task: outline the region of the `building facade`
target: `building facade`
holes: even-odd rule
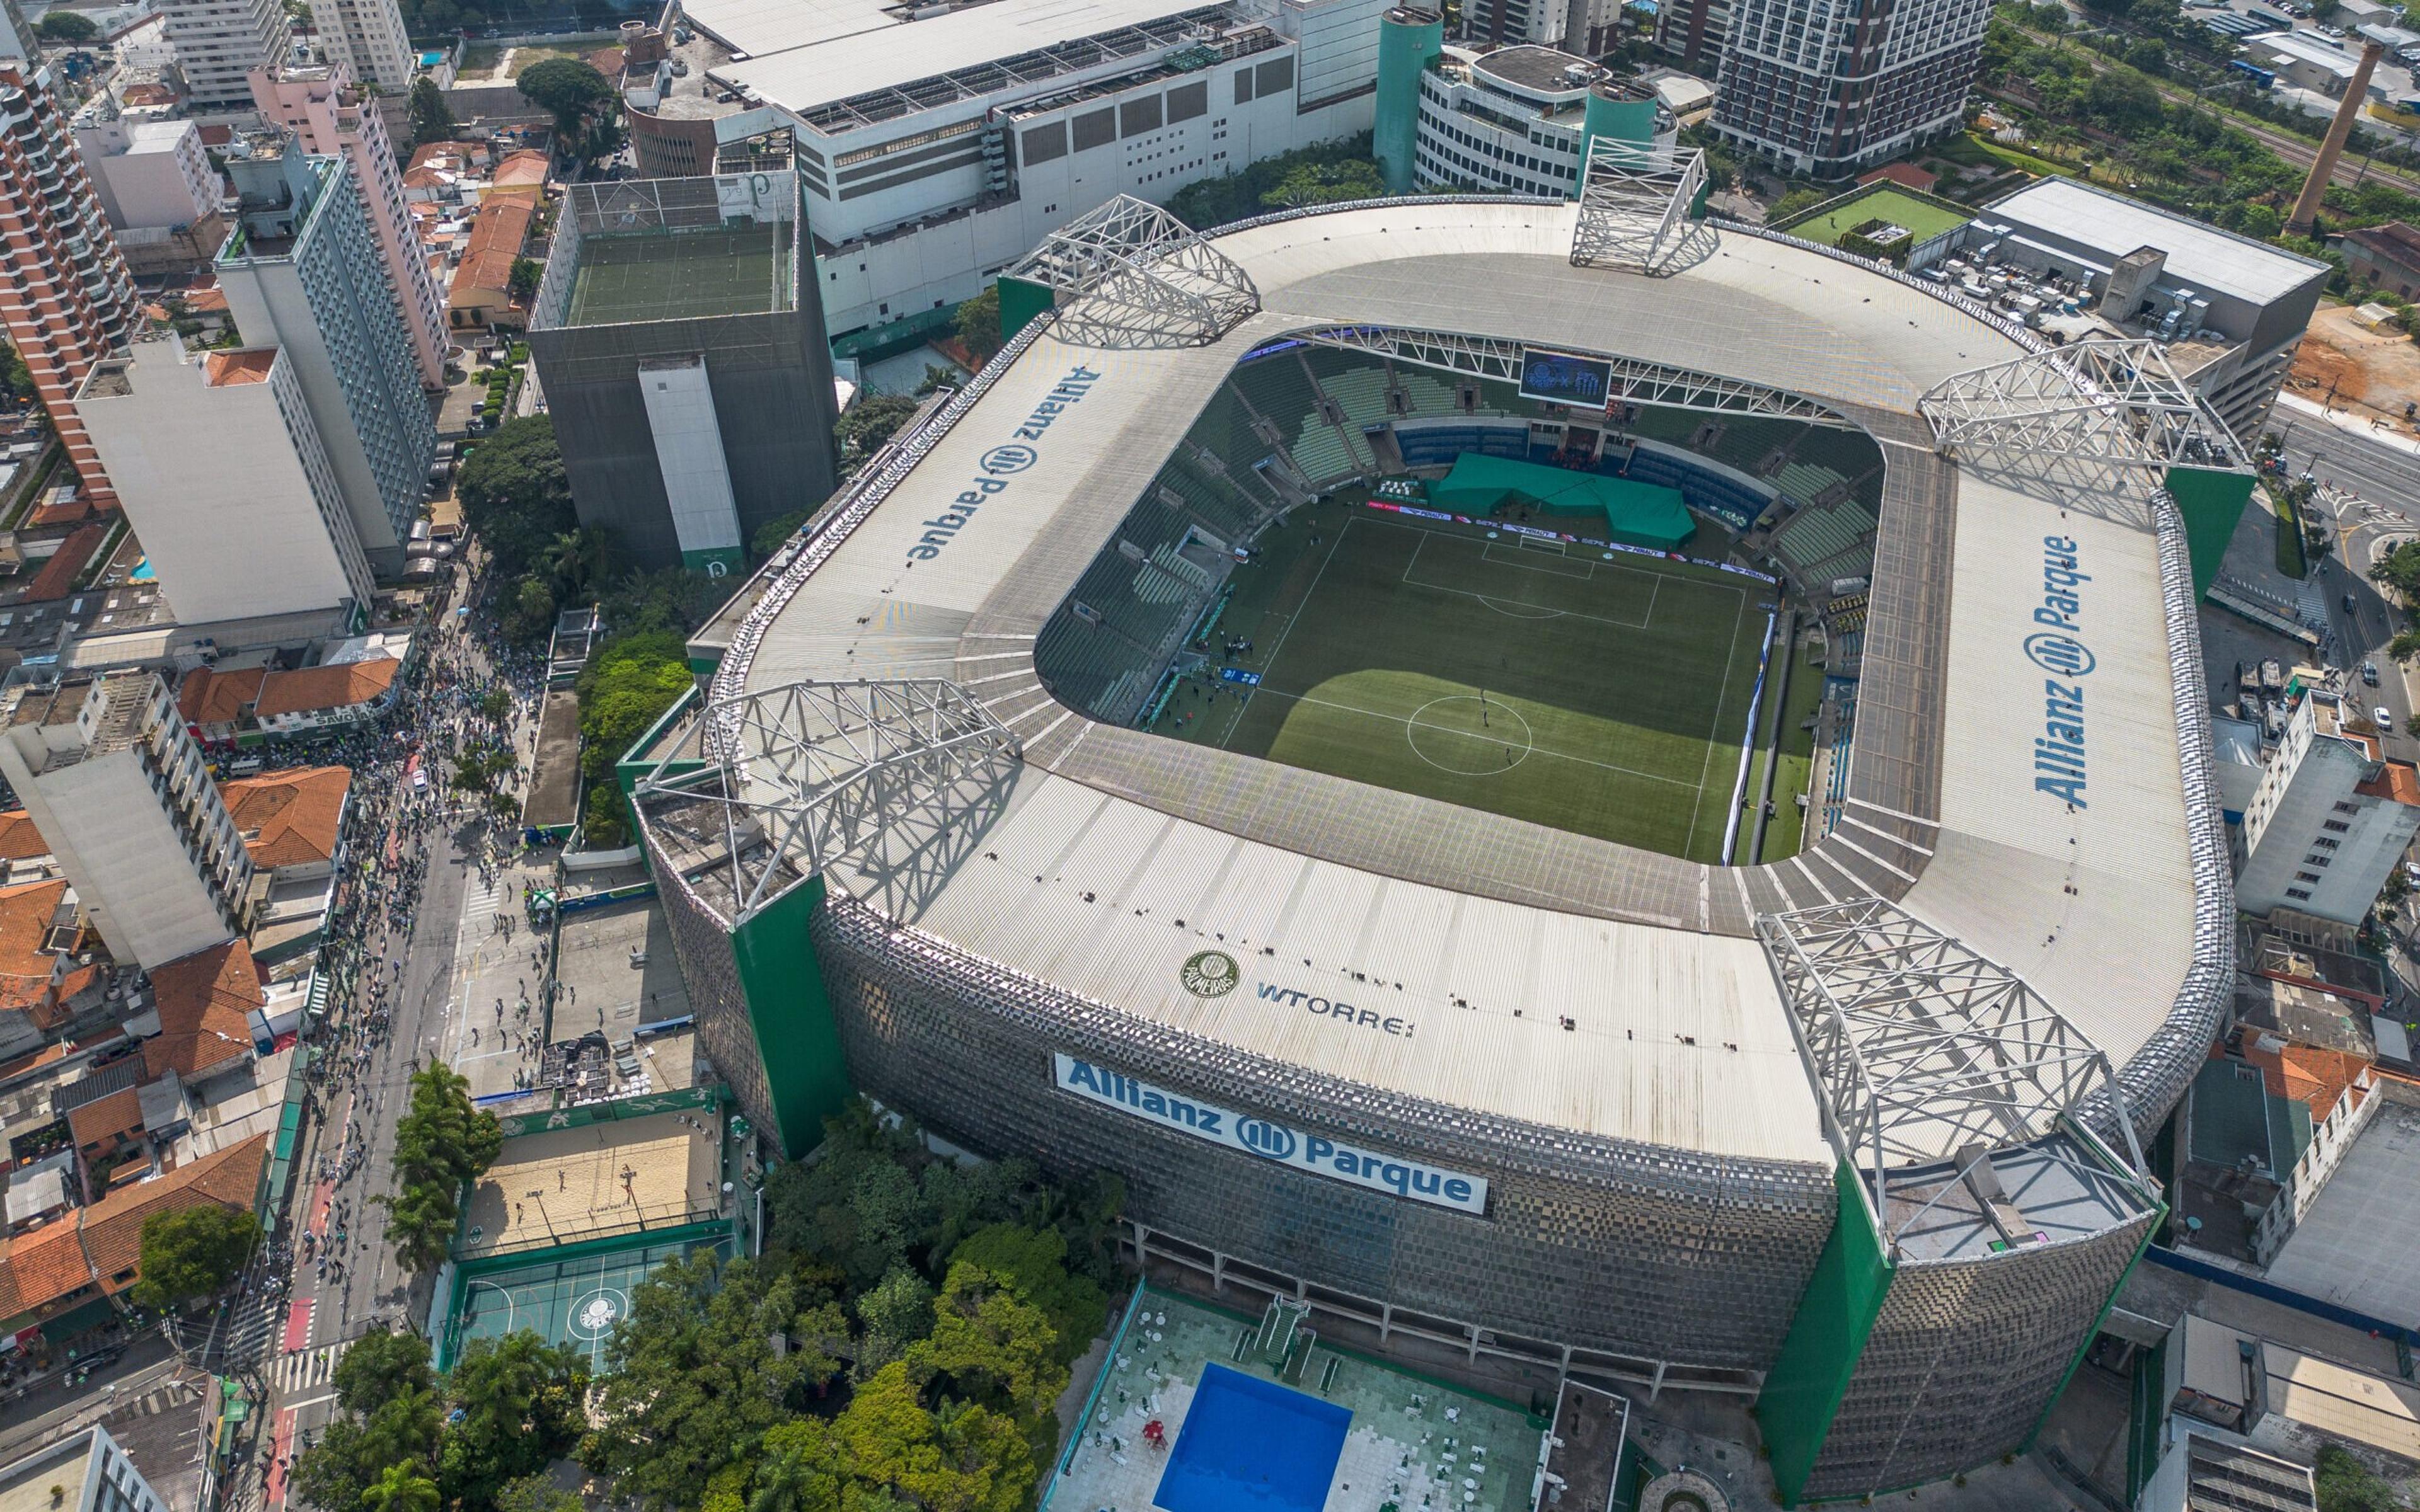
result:
[[[1190,182],[1235,172],[1263,158],[1370,129],[1382,0],[1282,0],[1264,16],[1236,5],[1137,0],[1072,10],[1043,0],[1000,0],[916,21],[839,24],[810,9],[776,27],[747,22],[749,8],[685,5],[685,23],[751,56],[712,69],[708,80],[755,105],[716,120],[724,145],[790,128],[807,193],[829,333],[876,345],[947,325],[950,312],[1059,227],[1122,193],[1162,204]]]
[[[386,92],[398,93],[409,89],[412,81],[413,51],[396,0],[327,0],[311,13],[327,57],[347,69],[351,76]],[[313,151],[334,150],[314,145]]]
[[[1494,46],[1530,45],[1550,47],[1592,58],[1618,43],[1621,36],[1621,0],[1471,0],[1464,15],[1464,36],[1473,43]]]
[[[2420,292],[2420,229],[2400,221],[2348,232],[2339,244],[2349,272],[2357,283],[2393,292],[2407,300]]]
[[[244,112],[253,108],[248,76],[254,69],[283,64],[287,54],[287,21],[280,0],[163,0],[159,8],[187,85],[189,105],[199,114]]]
[[[117,486],[122,507],[155,568],[169,602],[184,625],[368,605],[373,580],[323,442],[289,362],[278,347],[189,353],[175,337],[138,342],[128,356],[99,364],[80,395],[87,424]]]
[[[377,236],[380,257],[411,342],[413,359],[425,389],[442,388],[446,349],[444,303],[408,208],[400,172],[381,114],[356,69],[338,58],[318,68],[256,69],[248,78],[255,100],[264,116],[293,131],[307,153],[346,158]],[[394,12],[393,0],[364,0],[365,7]],[[404,87],[376,76],[380,88]]]
[[[724,574],[743,567],[748,541],[766,523],[819,504],[834,484],[835,394],[799,174],[787,171],[570,188],[535,303],[528,342],[556,430],[582,524],[611,526],[640,563]],[[745,278],[720,299],[703,294],[731,266],[748,267],[761,257],[765,279]]]
[[[1894,6],[1875,0],[1736,0],[1730,11],[1721,54],[1713,129],[1723,137],[1792,171],[1834,179],[1900,155],[1913,146],[1955,128],[1976,73],[1990,9],[1989,0],[1916,0]]]
[[[168,1512],[167,1505],[105,1428],[97,1425],[63,1438],[8,1466],[0,1467],[0,1505],[55,1508],[57,1512]]]
[[[132,280],[108,225],[102,205],[54,94],[48,71],[0,59],[0,323],[32,375],[36,390],[89,498],[97,506],[113,507],[116,498],[74,408],[73,396],[96,363],[128,340],[141,316]]]
[[[0,767],[77,891],[81,904],[116,959],[151,970],[242,933],[255,866],[163,681],[146,671],[11,689],[0,702]]]
[[[1575,198],[1579,191],[1583,161],[1590,137],[1603,135],[1668,151],[1677,138],[1677,126],[1651,89],[1619,79],[1568,53],[1534,46],[1506,48],[1483,54],[1449,45],[1433,67],[1419,70],[1415,173],[1419,185]]]
[[[2361,710],[2330,691],[2313,689],[2297,707],[2243,816],[2242,861],[2235,885],[2239,908],[2260,917],[2282,905],[2343,923],[2359,924],[2420,826],[2420,775],[2411,763],[2381,758],[2381,731]]]
[[[218,183],[193,121],[135,118],[88,108],[74,120],[75,136],[104,211],[131,265],[148,270],[198,264],[213,254],[225,233]]]
[[[1663,0],[1657,13],[1654,39],[1658,50],[1673,57],[1691,72],[1709,77],[1718,74],[1730,26],[1731,8],[1728,0]]]
[[[333,463],[360,545],[376,572],[399,571],[438,443],[403,310],[391,285],[372,217],[346,158],[306,155],[292,135],[276,131],[244,138],[245,156],[230,156],[229,170],[241,199],[239,222],[215,264],[237,328],[247,344],[284,349]]]

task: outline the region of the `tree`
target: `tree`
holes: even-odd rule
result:
[[[615,766],[624,754],[696,683],[688,664],[686,640],[681,631],[668,628],[613,637],[582,671],[575,687],[581,709],[582,779],[592,785],[582,835],[593,844],[613,844],[623,833],[627,816],[621,791],[613,779]]]
[[[535,260],[525,256],[514,258],[508,272],[507,294],[514,300],[525,301],[535,293],[543,272],[543,266]]]
[[[535,1474],[507,1482],[499,1488],[494,1500],[495,1512],[585,1512],[585,1504],[576,1492],[561,1488],[545,1474]]]
[[[919,1273],[904,1266],[889,1273],[877,1286],[857,1296],[854,1306],[861,1328],[853,1372],[861,1381],[889,1364],[903,1357],[909,1346],[929,1336],[933,1327],[934,1289]]]
[[[1765,224],[1779,225],[1816,205],[1820,204],[1828,196],[1826,191],[1812,187],[1803,187],[1788,192],[1766,211]]]
[[[1106,1321],[1109,1297],[1098,1284],[1067,1269],[1068,1243],[1060,1230],[1001,1223],[976,1231],[951,1253],[953,1277],[960,1266],[970,1266],[1003,1282],[1018,1298],[1042,1311],[1057,1338],[1062,1366],[1073,1362]]]
[[[1047,1414],[1067,1380],[1067,1371],[1054,1361],[1058,1336],[1042,1310],[1019,1299],[1005,1279],[972,1263],[954,1263],[934,1306],[933,1333],[908,1350],[906,1360],[912,1372],[942,1372],[964,1396],[1020,1420]]]
[[[500,630],[506,640],[520,645],[532,645],[545,640],[554,625],[558,606],[555,596],[543,573],[526,572],[513,580],[500,618]]]
[[[2318,1452],[2315,1473],[2315,1486],[2319,1512],[2395,1512],[2401,1504],[2391,1487],[2341,1447],[2330,1444]]]
[[[2096,73],[2086,91],[2085,101],[2087,110],[2096,117],[2122,131],[2159,122],[2164,109],[2157,89],[2148,79],[2133,71],[2112,69]]]
[[[427,1340],[408,1332],[397,1333],[375,1324],[340,1357],[330,1380],[340,1408],[349,1412],[368,1413],[383,1402],[410,1393],[433,1391],[436,1383]]]
[[[498,1505],[507,1483],[542,1474],[548,1463],[576,1448],[585,1427],[580,1407],[589,1385],[586,1365],[574,1350],[550,1345],[524,1329],[499,1340],[473,1340],[447,1378],[453,1411],[438,1455],[439,1479],[449,1503],[467,1507]]]
[[[22,356],[13,347],[0,347],[0,381],[20,402],[32,402],[39,395],[35,381]]]
[[[36,27],[37,35],[45,39],[75,44],[89,43],[100,36],[101,27],[87,16],[70,10],[54,9],[44,15]]]
[[[909,1364],[890,1365],[861,1387],[832,1427],[832,1438],[848,1475],[861,1490],[878,1490],[923,1507],[962,1509],[966,1512],[1017,1512],[1033,1485],[1035,1461],[1027,1436],[1016,1421],[982,1406],[947,1402],[939,1412],[927,1404]]]
[[[571,156],[586,161],[601,155],[608,149],[615,91],[597,69],[581,58],[549,57],[524,69],[515,82],[522,96],[552,117],[557,138]]]
[[[752,533],[749,544],[752,560],[761,563],[777,553],[811,517],[812,512],[804,509],[789,513],[762,524]]]
[[[796,1275],[777,1265],[740,1257],[719,1266],[710,1254],[667,1264],[632,1289],[629,1314],[616,1326],[606,1350],[607,1372],[591,1400],[593,1429],[582,1442],[579,1458],[593,1472],[615,1476],[617,1493],[651,1509],[697,1505],[698,1492],[719,1471],[753,1460],[768,1431],[792,1417],[841,1367],[834,1352],[846,1341],[846,1319],[833,1304],[810,1305]]]
[[[399,1257],[415,1270],[432,1270],[443,1261],[459,1219],[458,1197],[463,1186],[484,1173],[501,1149],[502,1133],[494,1118],[471,1104],[467,1080],[440,1061],[412,1075],[408,1111],[396,1123],[392,1165],[396,1181],[395,1193],[379,1198],[390,1211],[389,1229]]]
[[[843,415],[835,428],[835,440],[845,458],[861,459],[880,449],[903,424],[915,414],[919,407],[917,401],[905,395],[867,394]]]
[[[512,578],[528,568],[543,548],[560,534],[579,529],[567,480],[550,416],[542,413],[508,420],[473,449],[458,473],[457,493],[468,526],[478,533],[500,574]]]
[[[979,367],[987,363],[1004,343],[999,285],[996,280],[975,297],[957,307],[954,324],[954,333]]]
[[[250,1213],[211,1204],[147,1215],[139,1236],[140,1278],[131,1291],[135,1301],[147,1307],[164,1307],[219,1291],[238,1274],[248,1259],[258,1236],[257,1222]]]
[[[452,140],[458,126],[442,91],[432,78],[423,74],[413,82],[409,96],[408,108],[411,147],[415,149],[432,143]]]
[[[1386,192],[1374,161],[1345,160],[1329,162],[1306,162],[1293,168],[1262,196],[1264,206],[1290,208],[1381,197]]]
[[[437,1483],[408,1464],[394,1464],[386,1467],[377,1481],[364,1490],[359,1501],[366,1512],[437,1512],[442,1501]]]

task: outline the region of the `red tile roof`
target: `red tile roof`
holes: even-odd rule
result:
[[[0,1253],[0,1319],[14,1318],[61,1299],[94,1281],[90,1263],[79,1239],[77,1214],[64,1217],[7,1242]]]
[[[401,665],[394,657],[380,657],[362,661],[333,664],[269,674],[262,683],[255,706],[256,717],[265,719],[281,715],[355,706],[372,702],[386,693]]]
[[[68,1116],[71,1135],[79,1148],[115,1140],[140,1132],[144,1126],[139,1092],[130,1086],[72,1109]]]
[[[225,1063],[252,1052],[250,1014],[265,1001],[259,972],[248,947],[240,940],[232,940],[161,966],[149,974],[162,1032],[142,1043],[147,1079],[155,1079],[171,1069],[190,1082]]]
[[[256,1200],[270,1137],[264,1133],[137,1185],[116,1190],[82,1211],[81,1241],[91,1272],[109,1294],[120,1292],[139,1279],[140,1233],[144,1221],[154,1214],[177,1211],[211,1203],[249,1211]]]
[[[76,579],[106,534],[108,527],[97,523],[82,526],[70,534],[30,581],[24,595],[24,602],[39,602],[68,597]],[[75,504],[83,509],[81,495]],[[45,523],[37,517],[35,523]]]
[[[462,260],[456,269],[448,303],[458,306],[508,302],[508,287],[513,263],[520,258],[536,208],[536,194],[521,189],[493,191],[482,199]]]
[[[39,834],[26,810],[19,809],[0,811],[0,861],[26,860],[52,854],[52,847]]]
[[[178,688],[179,714],[191,724],[208,725],[232,723],[239,718],[244,706],[256,701],[268,669],[256,667],[223,671],[205,667],[190,671]]]
[[[1860,176],[1857,181],[1861,186],[1885,180],[1922,193],[1931,193],[1937,185],[1938,176],[1907,162],[1894,162],[1880,167]]]
[[[247,833],[246,846],[257,865],[273,868],[332,861],[351,775],[344,766],[321,766],[270,773],[220,784],[222,796],[239,829]]]
[[[70,887],[66,879],[61,878],[0,888],[0,1008],[23,1011],[38,1008],[52,995],[57,957],[40,950],[50,926]]]

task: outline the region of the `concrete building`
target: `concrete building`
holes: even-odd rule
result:
[[[1730,27],[1731,7],[1728,0],[1663,0],[1656,16],[1655,44],[1659,50],[1678,59],[1683,67],[1698,74],[1712,76],[1718,73]]]
[[[328,63],[346,69],[351,76],[390,94],[409,90],[413,77],[414,53],[396,0],[326,0],[311,12],[318,33],[321,55]],[[332,150],[314,146],[314,151]]]
[[[181,622],[187,625],[368,605],[373,579],[326,449],[288,357],[276,347],[189,353],[173,335],[137,343],[130,355],[99,363],[79,397],[89,427],[119,490],[121,503]]]
[[[1991,8],[1988,0],[1918,0],[1876,13],[1854,7],[1807,6],[1800,0],[1737,0],[1731,8],[1721,54],[1713,128],[1722,137],[1791,171],[1834,179],[1900,155],[1913,146],[1955,128],[1976,72]]]
[[[169,39],[187,85],[189,105],[200,114],[244,112],[253,108],[248,77],[253,69],[284,64],[287,54],[287,21],[280,0],[159,0]]]
[[[154,672],[115,673],[55,684],[22,686],[0,697],[0,767],[71,882],[83,907],[116,958],[151,970],[240,934],[256,867],[164,684]]]
[[[1464,13],[1464,34],[1472,43],[1491,46],[1531,45],[1554,48],[1593,58],[1620,40],[1621,0],[1470,0]]]
[[[2257,440],[2330,275],[2329,266],[2071,178],[2048,177],[2026,185],[1985,207],[1963,231],[1962,247],[1990,260],[2079,282],[2100,301],[2093,317],[2124,333],[2153,336],[2169,343],[2170,360],[2242,440]]]
[[[380,111],[355,69],[339,57],[318,67],[255,70],[248,78],[256,103],[265,117],[293,131],[306,153],[346,158],[377,237],[380,257],[411,342],[414,361],[424,388],[442,389],[447,345],[443,301],[410,213],[401,175]],[[394,0],[357,0],[363,8],[394,13]],[[381,77],[374,80],[381,88],[399,87]]]
[[[1538,46],[1511,47],[1485,54],[1449,45],[1411,81],[1418,91],[1414,166],[1419,186],[1576,197],[1587,143],[1598,134],[1669,150],[1678,129],[1652,89],[1618,78],[1567,53]],[[1378,114],[1391,120],[1397,81],[1388,69],[1380,85]]]
[[[2273,70],[2284,83],[2335,98],[2343,97],[2358,67],[2358,55],[2315,33],[2294,31],[2275,33],[2252,39],[2244,44],[2246,54],[2253,62]]]
[[[743,564],[747,541],[762,524],[819,503],[832,488],[835,396],[799,173],[790,171],[571,187],[565,200],[528,332],[531,353],[550,406],[582,524],[611,526],[643,565],[685,565],[718,577]]]
[[[2408,300],[2420,291],[2420,229],[2399,221],[2347,232],[2339,244],[2350,276],[2364,285],[2382,288]]]
[[[88,106],[74,120],[76,138],[104,210],[131,270],[147,274],[190,268],[209,260],[225,235],[219,186],[193,121],[147,118]]]
[[[828,331],[874,350],[946,327],[951,310],[1061,225],[1123,193],[1160,204],[1192,181],[1237,171],[1258,159],[1369,129],[1382,0],[1278,0],[1266,8],[1183,0],[1010,0],[931,11],[858,0],[809,7],[768,7],[752,0],[690,0],[677,17],[731,59],[706,67],[707,85],[741,100],[714,123],[724,146],[789,127],[808,194]]]
[[[104,1427],[97,1425],[69,1435],[0,1470],[0,1512],[167,1512],[166,1505]]]
[[[2260,917],[2282,905],[2325,918],[2357,924],[2366,915],[2405,848],[2420,831],[2420,774],[2410,762],[2381,758],[2380,731],[2361,710],[2329,690],[2313,689],[2297,707],[2243,817],[2242,861],[2235,883],[2238,907]]]
[[[305,154],[294,135],[274,131],[245,135],[229,148],[229,170],[241,200],[239,224],[217,258],[217,269],[238,330],[248,344],[281,347],[291,364],[332,463],[363,550],[377,573],[399,571],[438,442],[403,311],[390,284],[374,222],[349,161],[341,157]]]
[[[108,508],[116,500],[75,409],[72,396],[98,361],[129,339],[140,314],[132,281],[106,220],[100,198],[53,93],[48,71],[0,60],[0,324],[32,375],[39,395],[92,503]]]
[[[2156,1470],[2136,1503],[2137,1512],[2234,1512],[2242,1508],[2257,1508],[2261,1512],[2319,1512],[2316,1489],[2309,1468],[2189,1427],[2183,1419],[2169,1419],[2159,1439],[2165,1447]]]

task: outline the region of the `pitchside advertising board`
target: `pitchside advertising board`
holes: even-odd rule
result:
[[[1053,1055],[1057,1088],[1174,1132],[1335,1180],[1477,1216],[1485,1216],[1487,1193],[1486,1179],[1360,1149],[1307,1131],[1221,1108],[1061,1053]]]

